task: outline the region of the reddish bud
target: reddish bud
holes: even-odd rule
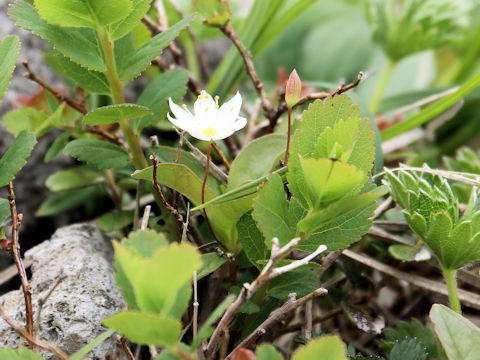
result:
[[[254,352],[248,349],[244,348],[239,348],[233,353],[232,360],[255,360],[256,358],[256,356]]]
[[[286,84],[285,97],[286,102],[288,107],[291,108],[299,101],[301,93],[302,83],[301,85],[301,80],[297,73],[295,69],[291,72]]]

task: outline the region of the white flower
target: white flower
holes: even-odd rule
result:
[[[218,95],[213,99],[207,92],[203,90],[194,104],[194,115],[190,112],[185,104],[180,107],[169,98],[169,104],[171,111],[175,117],[167,115],[168,119],[177,127],[188,132],[194,137],[201,140],[215,140],[227,138],[236,131],[241,129],[247,124],[247,120],[239,116],[242,100],[239,92],[231,99],[220,107],[218,104]]]

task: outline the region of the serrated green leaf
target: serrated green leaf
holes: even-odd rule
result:
[[[13,71],[14,71],[17,58],[20,48],[20,44],[18,38],[15,36],[6,36],[0,43],[0,64],[2,64],[0,71],[0,103],[3,98],[4,94],[8,87]]]
[[[72,79],[78,86],[95,93],[109,95],[110,93],[110,89],[108,81],[105,75],[101,72],[93,70],[90,70],[82,66],[59,53],[55,54],[49,53],[44,53],[44,57],[47,64],[54,70],[65,77]]]
[[[219,256],[215,251],[210,253],[202,254],[201,258],[202,262],[202,267],[198,270],[197,275],[197,281],[208,275],[216,270],[221,266],[226,263],[227,259],[224,257]]]
[[[121,230],[123,227],[127,226],[133,222],[133,211],[122,211],[120,212],[116,211],[112,211],[104,214],[96,221],[97,225],[101,230],[105,232],[109,232],[117,230]]]
[[[45,163],[47,163],[54,159],[63,149],[66,145],[68,142],[69,138],[72,134],[69,132],[63,132],[60,136],[56,137],[56,138],[50,147],[45,155],[44,160]]]
[[[39,16],[34,6],[25,1],[18,1],[11,6],[9,12],[10,16],[19,26],[31,31],[35,34],[50,42],[57,50],[77,63],[87,68],[103,72],[106,68],[99,40],[95,30],[86,28],[63,28],[57,25],[53,25],[49,24]]]
[[[103,323],[107,326],[114,329],[124,335],[131,340],[136,343],[144,345],[153,345],[161,347],[165,346],[170,347],[176,345],[181,332],[181,324],[179,320],[166,317],[156,314],[129,311],[114,315],[110,317],[103,319]]]
[[[75,1],[53,0],[34,0],[34,3],[41,17],[51,24],[67,27],[87,27],[94,28],[114,23],[123,19],[129,15],[132,9],[132,4],[130,0],[93,0]]]
[[[286,146],[286,136],[278,134],[270,134],[256,139],[247,145],[240,153],[231,164],[231,168],[229,174],[227,190],[231,190],[240,186],[269,174],[275,165],[274,162],[285,150]]]
[[[434,304],[430,312],[430,317],[434,324],[435,331],[440,340],[449,360],[468,360],[476,358],[480,352],[480,329],[459,314],[448,308],[439,304]]]
[[[127,165],[130,159],[126,151],[117,145],[104,141],[96,139],[78,139],[72,141],[65,146],[64,151],[66,154],[74,157],[81,161],[85,162],[100,169],[110,169],[121,168]]]
[[[405,339],[395,344],[390,354],[390,360],[402,360],[406,359],[413,360],[424,360],[427,358],[427,354],[420,344],[417,339]]]
[[[98,108],[88,113],[84,118],[84,123],[88,125],[103,125],[110,124],[116,122],[120,122],[122,118],[125,119],[132,119],[139,116],[143,116],[151,114],[151,110],[146,107],[134,104],[118,104],[114,105],[111,105]]]
[[[70,360],[81,360],[92,350],[97,346],[99,345],[109,337],[114,334],[115,330],[111,329],[109,329],[96,337],[95,339],[70,356]]]
[[[193,5],[202,16],[206,18],[206,23],[213,26],[221,26],[225,25],[230,18],[231,14],[229,6],[227,0],[192,0]]]
[[[136,249],[144,258],[150,258],[155,252],[158,248],[167,246],[168,242],[164,234],[158,233],[153,230],[148,229],[144,230],[139,230],[135,232],[131,232],[128,237],[129,238],[123,240],[122,243],[125,247],[132,249]]]
[[[132,127],[139,133],[143,128],[154,125],[163,120],[164,120],[169,110],[167,101],[170,96],[175,101],[179,101],[185,93],[188,79],[188,72],[182,69],[178,69],[161,74],[152,81],[149,84],[142,93],[137,102],[140,105],[146,106],[152,110],[153,114],[138,118],[131,121]]]
[[[110,33],[112,34],[112,38],[116,39],[120,38],[132,30],[136,26],[138,25],[145,14],[149,8],[152,0],[132,0],[132,10],[128,16],[110,25]]]
[[[286,299],[290,293],[296,293],[297,298],[303,297],[318,288],[320,284],[318,277],[309,269],[301,269],[294,271],[285,273],[270,280],[267,287],[267,295],[280,299]]]
[[[265,239],[256,224],[252,217],[251,212],[250,212],[243,215],[240,219],[237,224],[237,228],[239,241],[247,257],[252,264],[258,268],[262,268],[258,262],[259,261],[268,258],[268,250],[265,244]]]
[[[89,187],[89,188],[73,190],[54,194],[42,203],[36,212],[35,215],[39,217],[55,215],[61,213],[68,211],[85,204],[86,202],[99,195],[100,195],[99,190],[93,187]]]
[[[70,169],[59,171],[49,176],[46,181],[45,184],[50,191],[55,192],[66,191],[98,184],[102,183],[105,179],[103,175],[97,171],[92,170],[85,167],[77,167]]]
[[[134,283],[135,293],[138,305],[143,311],[156,313],[165,315],[169,313],[172,308],[175,304],[177,292],[192,278],[194,271],[199,269],[201,265],[201,260],[200,255],[194,246],[187,244],[172,244],[168,247],[161,247],[154,253],[150,259],[143,260],[141,266],[136,275]],[[162,274],[162,276],[152,277],[151,274]]]
[[[26,159],[28,158],[36,143],[35,137],[33,133],[25,130],[20,132],[15,140],[5,153],[0,159],[0,187],[7,185],[11,181],[15,178],[15,174],[26,164]]]
[[[0,198],[0,224],[2,224],[10,215],[10,208],[9,201],[5,199]]]
[[[312,340],[305,346],[299,348],[292,356],[292,360],[309,360],[313,359],[332,360],[349,360],[346,356],[346,347],[340,338],[336,335],[331,335],[325,336]]]
[[[263,344],[256,349],[256,360],[282,360],[284,359],[282,355],[276,349],[273,345],[267,344]]]
[[[132,53],[124,67],[118,68],[119,76],[122,81],[128,81],[138,76],[150,63],[155,57],[159,55],[166,46],[177,37],[181,30],[183,30],[193,19],[194,15],[190,15],[170,27],[165,31],[155,36],[143,45],[133,54]]]

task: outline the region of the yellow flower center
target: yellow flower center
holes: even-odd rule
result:
[[[201,131],[204,136],[207,137],[212,138],[218,135],[218,130],[214,128],[210,127],[209,128],[205,128]]]

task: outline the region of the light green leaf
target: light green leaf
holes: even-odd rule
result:
[[[105,75],[101,72],[93,70],[90,70],[82,66],[59,53],[55,54],[49,53],[44,53],[44,57],[47,64],[54,70],[65,77],[73,80],[78,86],[95,93],[109,95],[110,93],[110,89],[108,81]]]
[[[5,199],[0,198],[0,224],[2,224],[9,215],[10,217],[10,208],[9,201]]]
[[[27,130],[33,132],[35,132],[48,117],[48,116],[45,112],[29,107],[20,107],[5,114],[2,121],[8,131],[12,133],[16,136],[23,130]]]
[[[2,64],[0,68],[0,103],[3,98],[5,92],[8,87],[13,72],[15,68],[15,65],[20,48],[20,44],[16,36],[6,36],[0,43],[0,64]]]
[[[221,266],[228,260],[224,257],[219,256],[216,252],[212,252],[210,253],[202,254],[201,257],[202,263],[202,267],[198,270],[197,275],[197,280],[199,280],[208,275],[216,270]]]
[[[103,175],[97,171],[92,170],[85,167],[77,167],[66,170],[59,171],[49,176],[46,181],[45,184],[50,191],[54,192],[65,191],[98,184],[102,183],[105,179]]]
[[[123,240],[122,243],[127,248],[135,249],[145,258],[150,258],[155,252],[158,248],[167,246],[168,242],[164,234],[158,233],[153,230],[147,229],[145,230],[139,230],[135,232],[131,232],[128,237],[129,238]]]
[[[252,264],[258,268],[262,268],[258,261],[268,258],[268,250],[265,244],[265,239],[264,237],[258,228],[254,220],[253,220],[251,212],[250,212],[243,215],[240,219],[237,224],[238,235],[239,241],[247,257]]]
[[[167,29],[167,30],[155,36],[139,48],[135,53],[131,55],[124,67],[118,69],[120,79],[124,81],[128,81],[138,76],[150,63],[155,57],[159,55],[166,46],[177,37],[181,30],[183,30],[193,19],[194,15],[190,15]]]
[[[114,329],[124,335],[132,341],[139,344],[146,345],[154,345],[160,347],[168,347],[175,346],[179,338],[181,331],[181,324],[179,320],[169,318],[156,314],[144,313],[129,311],[114,315],[103,320],[103,323],[107,326]]]
[[[405,339],[396,343],[393,348],[390,354],[390,360],[402,360],[406,359],[413,360],[424,360],[427,358],[427,354],[417,339]]]
[[[139,116],[143,116],[151,114],[151,110],[146,107],[134,104],[118,104],[114,105],[111,105],[98,108],[88,113],[84,118],[84,123],[88,125],[103,125],[110,124],[116,122],[120,122],[122,118],[125,119],[132,119]]]
[[[132,4],[130,0],[91,0],[75,1],[53,0],[33,0],[41,17],[51,24],[67,27],[89,27],[94,28],[114,23],[128,16],[132,9]]]
[[[96,139],[78,139],[72,141],[65,146],[64,151],[66,154],[74,157],[81,161],[85,162],[90,165],[95,166],[100,169],[110,169],[121,168],[127,165],[129,161],[129,155],[119,146],[108,142]]]
[[[256,348],[256,356],[257,354],[256,360],[282,360],[284,359],[282,355],[276,349],[273,345],[268,344],[264,344]]]
[[[77,63],[87,68],[104,72],[106,69],[100,44],[96,31],[92,29],[82,28],[63,28],[59,26],[49,24],[39,16],[34,6],[25,1],[18,1],[10,7],[9,13],[11,17],[19,26],[31,31],[35,34],[50,42],[57,50]]]
[[[115,330],[113,329],[109,329],[96,337],[95,339],[70,356],[70,360],[81,360],[92,350],[112,335],[114,334]]]
[[[132,125],[137,132],[140,132],[143,128],[154,125],[163,120],[164,120],[169,110],[167,101],[170,96],[176,103],[182,98],[185,93],[188,79],[188,71],[181,69],[170,71],[161,74],[152,81],[149,84],[142,93],[137,102],[140,105],[146,106],[152,110],[153,114],[138,118],[131,121]]]
[[[206,18],[206,23],[213,26],[221,26],[225,25],[230,18],[231,14],[229,6],[227,0],[193,0],[192,2],[194,6],[201,15]]]
[[[430,317],[434,324],[435,331],[440,340],[449,360],[467,360],[474,359],[480,352],[480,329],[465,318],[452,310],[440,304],[434,304],[430,312]]]
[[[229,175],[227,190],[231,190],[250,181],[258,179],[270,173],[272,169],[276,164],[274,164],[275,160],[285,151],[286,145],[286,136],[278,134],[270,134],[254,140],[245,147],[235,159],[232,163]]]
[[[21,347],[16,353],[15,349],[9,348],[0,348],[0,358],[3,360],[43,360],[42,356],[36,353],[31,350],[24,347]]]
[[[309,269],[301,269],[294,271],[285,273],[270,280],[267,287],[267,295],[280,299],[286,299],[290,293],[296,293],[297,298],[303,297],[318,288],[320,284],[318,277]]]
[[[328,336],[323,336],[317,339],[312,340],[305,346],[301,347],[296,351],[292,357],[292,360],[309,360],[313,359],[332,360],[348,360],[346,353],[346,347],[340,337],[336,335],[330,335]]]
[[[15,174],[26,164],[26,160],[30,155],[36,142],[34,134],[25,130],[20,132],[15,140],[5,153],[0,159],[0,187],[7,185],[11,181],[15,178]]]
[[[418,249],[413,246],[404,245],[400,244],[396,244],[389,246],[388,251],[391,256],[398,260],[405,261],[410,261],[414,260],[415,256],[418,252]]]
[[[138,25],[145,14],[149,8],[152,0],[132,0],[132,10],[128,16],[110,25],[110,33],[112,34],[112,38],[116,39],[120,38],[132,30],[136,26]]]
[[[68,142],[69,138],[72,134],[69,132],[64,132],[59,136],[57,137],[50,147],[45,155],[44,160],[45,163],[47,163],[54,159],[63,149],[66,145]]]
[[[140,310],[136,298],[134,289],[135,279],[139,271],[142,264],[142,256],[135,247],[128,247],[121,243],[113,240],[113,245],[115,252],[115,260],[114,264],[115,274],[115,280],[120,289],[127,304],[130,310]]]
[[[89,187],[84,189],[80,189],[62,192],[54,194],[42,203],[38,210],[36,211],[35,215],[39,217],[55,215],[61,213],[66,212],[82,205],[86,204],[91,199],[100,195],[99,190],[93,187]]]
[[[200,255],[195,247],[189,244],[171,244],[170,246],[158,248],[151,258],[143,261],[133,283],[138,304],[143,311],[158,313],[164,315],[168,314],[175,304],[176,294],[185,283],[190,281],[194,271],[199,269],[201,265],[201,260]],[[150,276],[153,274],[162,274],[162,276]]]
[[[133,222],[133,211],[122,211],[120,212],[116,211],[112,211],[104,214],[97,220],[97,225],[101,230],[105,232],[109,232],[117,230],[121,230],[123,227],[127,226]]]

